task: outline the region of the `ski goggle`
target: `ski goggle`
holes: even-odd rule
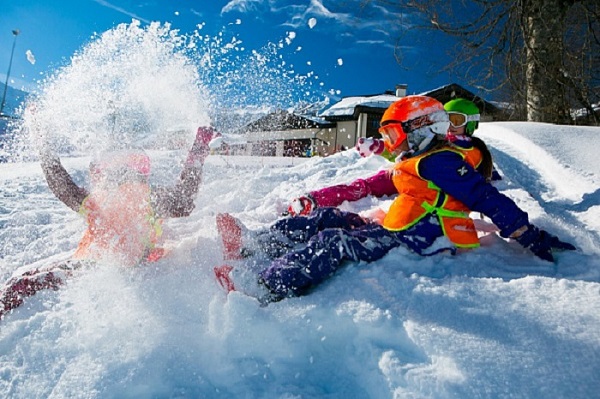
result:
[[[384,141],[384,145],[388,151],[392,151],[396,149],[407,137],[403,129],[401,122],[393,121],[386,121],[378,130],[382,137]]]
[[[456,128],[464,126],[469,122],[476,121],[480,121],[480,114],[468,115],[460,112],[448,111],[448,115],[451,125]]]
[[[391,149],[386,145],[389,152],[396,148],[407,138],[412,146],[415,144],[417,134],[421,129],[426,128],[428,132],[435,134],[445,134],[449,127],[448,114],[444,111],[438,111],[432,113],[420,116],[404,122],[396,121],[392,120],[383,122],[379,130],[384,139],[384,143],[390,142]]]

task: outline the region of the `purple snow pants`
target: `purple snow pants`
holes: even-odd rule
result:
[[[371,262],[382,258],[393,248],[404,245],[419,254],[430,255],[446,250],[455,251],[451,246],[440,248],[433,252],[424,254],[437,238],[444,235],[435,215],[429,215],[407,230],[399,232],[390,231],[377,224],[367,222],[357,214],[341,211],[336,208],[320,208],[308,216],[297,216],[280,220],[269,229],[289,241],[282,244],[282,248],[289,248],[290,242],[306,244],[301,247],[290,251],[272,261],[268,268],[259,273],[262,281],[275,295],[281,298],[300,295],[334,274],[343,261],[362,261]],[[271,242],[272,248],[278,247]]]

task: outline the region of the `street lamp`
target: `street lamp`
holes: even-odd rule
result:
[[[8,85],[9,77],[10,75],[13,58],[16,42],[17,35],[21,32],[17,29],[13,30],[12,31],[14,38],[11,53],[8,70],[5,83],[2,100],[0,107],[0,116],[4,115],[3,114],[3,110],[5,106],[6,102],[6,97]]]

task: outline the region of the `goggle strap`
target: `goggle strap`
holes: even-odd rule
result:
[[[448,111],[449,116],[450,114],[461,115],[465,117],[466,122],[476,121],[480,121],[480,114],[467,115],[467,114],[459,112],[452,111]]]
[[[432,125],[434,122],[429,118],[429,114],[423,115],[407,121],[401,123],[402,128],[406,135],[413,131],[426,126]]]

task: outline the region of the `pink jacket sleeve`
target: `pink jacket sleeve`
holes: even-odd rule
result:
[[[356,201],[371,195],[376,197],[380,197],[397,194],[397,190],[393,184],[390,173],[386,170],[382,170],[376,174],[366,179],[358,179],[346,185],[345,184],[333,186],[310,192],[310,194],[316,203],[318,207],[335,207],[340,205],[345,201]]]

